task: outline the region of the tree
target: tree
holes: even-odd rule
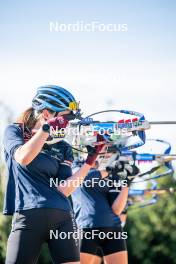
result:
[[[128,237],[129,263],[138,264],[152,264],[156,263],[163,264],[167,263],[174,264],[176,263],[176,252],[175,248],[176,242],[176,193],[172,194],[168,194],[161,196],[157,203],[154,205],[143,208],[139,208],[138,210],[129,210],[128,216],[127,227]],[[165,177],[159,181],[159,186],[164,188],[168,187],[173,186],[174,182],[172,177]]]
[[[5,177],[6,173],[5,169],[5,165],[3,157],[2,140],[2,133],[4,129],[5,125],[7,125],[12,119],[13,115],[10,109],[5,105],[1,102],[0,103],[0,109],[1,117],[0,130],[1,134],[0,135],[0,263],[4,263],[5,256],[6,252],[6,247],[8,236],[10,232],[11,224],[11,217],[6,217],[2,215],[3,201],[4,192],[5,186]]]

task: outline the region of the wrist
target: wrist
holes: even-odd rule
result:
[[[48,123],[44,123],[42,126],[42,131],[46,133],[50,134],[50,125]]]
[[[84,162],[87,164],[91,166],[93,166],[95,161],[97,157],[97,155],[96,154],[92,155],[90,153],[87,157],[86,161]]]
[[[128,186],[123,186],[121,190],[121,191],[125,191],[124,192],[129,190],[129,186],[127,185]]]

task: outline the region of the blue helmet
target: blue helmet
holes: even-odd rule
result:
[[[73,96],[70,92],[63,88],[55,85],[45,85],[47,86],[42,86],[37,89],[37,93],[35,97],[33,98],[32,102],[32,106],[35,110],[40,111],[44,109],[48,109],[53,111],[56,112],[60,112],[66,110],[78,110],[78,104]]]

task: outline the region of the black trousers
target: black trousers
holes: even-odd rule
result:
[[[109,227],[91,228],[87,228],[83,229],[84,237],[81,241],[81,247],[80,249],[81,253],[86,253],[102,257],[105,256],[118,252],[122,251],[126,251],[127,249],[126,245],[127,233],[123,231],[122,227],[120,225],[116,227]],[[90,236],[90,239],[86,239],[86,234]]]
[[[38,258],[40,253],[41,247],[44,242],[47,242],[53,262],[57,264],[61,263],[79,261],[79,241],[71,234],[77,231],[76,224],[72,212],[56,209],[40,208],[35,209],[24,210],[14,214],[12,222],[12,229],[8,240],[7,249],[6,260],[5,264],[32,264],[37,263]]]

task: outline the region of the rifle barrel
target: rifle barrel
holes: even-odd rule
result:
[[[176,125],[176,121],[152,121],[148,123],[151,125],[162,125],[160,124],[165,125]]]

